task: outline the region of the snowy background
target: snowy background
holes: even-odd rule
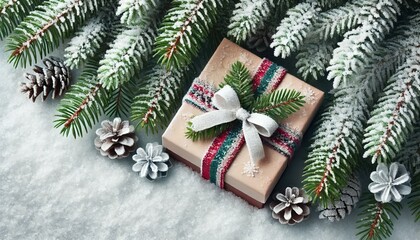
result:
[[[93,145],[94,131],[77,140],[61,136],[58,130],[52,127],[58,101],[50,101],[33,103],[18,91],[18,83],[24,81],[23,72],[31,70],[15,69],[7,63],[7,54],[0,50],[0,109],[4,112],[0,117],[0,239],[198,239],[355,239],[357,214],[354,213],[340,222],[332,224],[318,219],[317,213],[313,211],[309,219],[296,226],[284,226],[273,220],[269,209],[256,209],[230,193],[222,191],[201,179],[199,175],[179,163],[175,163],[167,178],[153,183],[141,179],[130,169],[133,163],[132,159],[112,160],[101,157]],[[287,186],[301,186],[301,175],[308,142],[306,140],[288,168],[276,188],[282,190]],[[412,239],[420,236],[420,229],[406,208],[397,222],[392,239]],[[146,137],[144,133],[139,133],[140,145],[144,146],[149,141],[160,141],[159,135]],[[0,41],[0,49],[4,50],[4,43]],[[62,53],[58,51],[54,54],[59,57]]]

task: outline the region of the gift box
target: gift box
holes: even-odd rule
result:
[[[218,155],[222,161],[230,162],[228,167],[217,169],[219,175],[213,178],[220,182],[219,186],[233,193],[259,208],[263,207],[288,164],[290,164],[292,156],[299,144],[303,135],[316,113],[322,101],[324,93],[293,76],[287,73],[285,69],[265,59],[260,58],[226,39],[224,39],[219,46],[200,75],[194,82],[186,96],[182,105],[166,130],[162,137],[163,144],[169,154],[175,159],[185,164],[201,174],[206,179],[210,178],[203,170],[206,166],[206,157]],[[263,88],[267,90],[285,89],[294,89],[302,93],[305,97],[305,103],[299,110],[280,122],[279,127],[272,137],[263,139],[265,157],[256,164],[252,164],[247,146],[242,142],[231,141],[230,145],[226,143],[229,136],[234,138],[233,130],[215,139],[193,141],[186,137],[186,128],[191,118],[203,114],[207,111],[212,111],[211,100],[217,88],[231,68],[232,64],[238,61],[242,62],[247,68],[252,76],[255,89]]]

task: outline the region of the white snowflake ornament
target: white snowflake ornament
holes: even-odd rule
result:
[[[255,177],[255,175],[259,173],[259,167],[255,165],[252,161],[248,161],[248,162],[244,164],[244,167],[242,173],[243,174],[249,177]]]
[[[403,196],[411,193],[410,177],[404,165],[399,163],[394,162],[390,165],[389,169],[384,163],[379,163],[375,171],[370,174],[370,178],[373,182],[369,184],[368,189],[369,187],[370,192],[374,194],[376,200],[385,203],[392,201],[397,202],[401,202]]]
[[[140,148],[137,149],[136,154],[132,158],[136,162],[131,169],[135,172],[139,172],[139,176],[142,178],[146,178],[152,181],[162,177],[166,177],[167,172],[172,165],[169,159],[169,155],[163,151],[163,147],[157,143],[149,143],[146,145],[146,149]]]

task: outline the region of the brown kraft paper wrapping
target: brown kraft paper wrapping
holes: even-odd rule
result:
[[[225,189],[241,197],[253,205],[260,208],[264,205],[286,167],[289,159],[268,146],[264,144],[265,158],[258,162],[259,171],[253,178],[242,173],[244,166],[249,160],[248,148],[244,145],[235,159],[225,176]],[[202,111],[189,104],[184,102],[165,132],[162,137],[163,145],[171,155],[171,156],[187,165],[195,171],[200,172],[201,160],[208,148],[211,144],[212,140],[193,141],[185,137],[186,126],[189,120],[193,117],[202,114]],[[221,83],[234,62],[239,61],[245,64],[252,76],[254,75],[262,59],[226,39],[224,39],[219,46],[199,77],[202,80],[217,86]],[[316,113],[323,99],[324,93],[291,75],[287,74],[277,89],[285,88],[297,90],[304,94],[306,103],[300,110],[281,122],[303,134],[308,127]]]

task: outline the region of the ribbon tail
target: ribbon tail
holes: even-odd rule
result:
[[[211,111],[195,117],[191,119],[192,127],[191,125],[192,130],[196,131],[196,132],[211,128],[218,125],[234,121],[236,118],[235,113],[229,110],[217,110],[215,111]]]
[[[256,127],[252,124],[247,121],[243,121],[243,131],[246,144],[246,145],[248,149],[251,161],[255,164],[258,161],[264,158],[265,156],[263,144],[258,131]]]
[[[265,137],[270,137],[278,128],[279,127],[276,121],[270,117],[263,114],[256,113],[252,113],[248,119],[248,123],[249,121],[257,130],[259,134]]]

